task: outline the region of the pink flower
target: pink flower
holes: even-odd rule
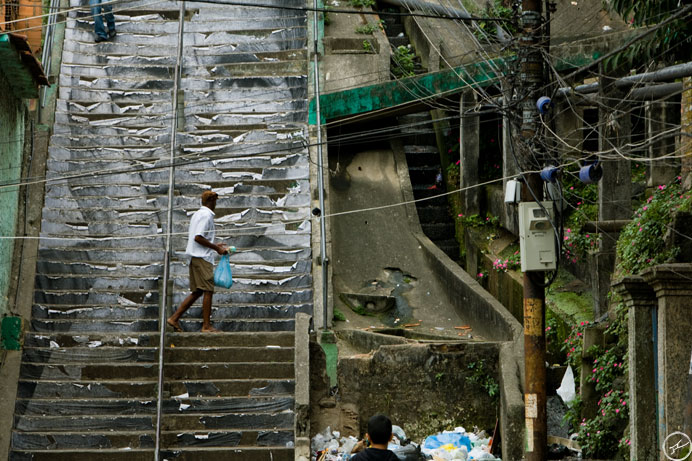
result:
[[[624,406],[626,405],[626,401],[623,400],[622,403],[623,407]]]
[[[616,414],[618,414],[620,410],[619,409],[615,409]]]
[[[570,186],[569,190],[574,190],[574,187],[572,186]]]
[[[460,161],[459,159],[456,163],[456,165],[460,165]]]
[[[648,208],[648,206],[644,206],[643,209],[645,212]]]

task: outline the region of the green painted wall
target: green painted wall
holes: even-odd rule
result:
[[[16,98],[8,83],[7,77],[0,64],[0,186],[20,180],[21,174],[25,132],[25,124],[27,108],[23,100]],[[0,188],[0,236],[15,236],[18,211],[18,203],[19,187],[4,188]],[[12,259],[14,248],[14,240],[8,239],[0,239],[0,317],[9,314],[8,292],[12,266]]]

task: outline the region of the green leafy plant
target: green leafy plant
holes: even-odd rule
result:
[[[503,0],[494,0],[492,3],[488,2],[485,10],[478,13],[487,17],[498,18],[502,18],[506,20],[500,23],[504,30],[514,35],[518,34],[517,19],[514,10],[505,6]],[[473,33],[480,39],[487,39],[493,41],[497,40],[497,21],[485,21],[481,20],[477,22],[480,30],[474,29]]]
[[[487,214],[484,218],[477,214],[466,216],[460,214],[457,218],[461,221],[462,225],[469,227],[480,227],[484,226],[493,227],[497,226],[499,223],[499,217]]]
[[[470,375],[466,376],[466,382],[480,386],[486,391],[491,398],[495,399],[499,397],[499,386],[494,377],[489,374],[485,361],[480,360],[476,362],[471,362],[467,364],[467,368],[471,371]]]
[[[667,247],[664,237],[676,211],[689,211],[692,206],[692,195],[681,193],[680,182],[680,176],[671,184],[658,186],[653,195],[648,198],[636,211],[632,220],[621,232],[617,245],[618,268],[627,274],[636,274],[646,268],[666,261],[675,257],[680,249],[675,247]]]
[[[363,49],[368,52],[373,52],[374,50],[374,49],[370,41],[366,40],[364,40],[363,43]]]
[[[606,70],[615,69],[619,67],[632,67],[638,64],[643,64],[653,60],[671,63],[688,56],[690,40],[692,36],[692,27],[685,16],[670,22],[664,27],[656,28],[656,26],[680,10],[680,2],[676,0],[611,0],[604,2],[611,10],[617,13],[634,28],[652,28],[653,32],[605,61]]]
[[[626,457],[630,440],[624,435],[628,422],[629,398],[624,377],[627,372],[627,308],[620,302],[615,309],[615,318],[606,328],[604,337],[618,339],[605,347],[595,346],[589,349],[587,356],[593,357],[590,375],[587,379],[601,396],[597,404],[597,411],[595,417],[589,419],[583,418],[579,420],[581,401],[575,402],[565,416],[578,430],[578,441],[585,457],[602,458],[612,458],[619,452],[620,456]],[[567,353],[567,362],[579,371],[582,362],[583,338],[584,329],[589,326],[589,322],[581,322],[573,327],[563,346]],[[577,371],[575,378],[578,384],[579,374]]]
[[[392,55],[393,66],[392,67],[392,72],[396,78],[401,78],[413,76],[415,67],[414,62],[415,55],[409,47],[401,45],[397,47]]]
[[[345,315],[339,309],[335,308],[334,309],[333,316],[333,320],[338,321],[345,321],[346,319]]]
[[[372,7],[376,5],[376,1],[374,0],[349,0],[350,5],[353,7],[359,8],[366,7]]]
[[[371,23],[369,22],[368,24],[359,26],[355,28],[355,32],[359,34],[363,34],[368,35],[372,34],[377,31],[377,30],[382,28],[382,24],[383,22],[384,21],[380,20],[379,21],[375,23]]]

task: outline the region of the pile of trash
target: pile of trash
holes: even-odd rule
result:
[[[420,461],[424,460],[443,461],[466,461],[470,460],[501,461],[490,453],[491,439],[483,430],[468,433],[463,427],[458,427],[451,431],[446,431],[426,437],[423,443],[419,445],[409,440],[402,429],[398,426],[392,426],[393,438],[387,448],[394,452],[401,461]],[[332,432],[330,426],[313,437],[311,445],[312,461],[345,461],[350,460],[352,451],[359,440],[352,436],[344,437],[337,431]]]
[[[339,431],[332,431],[328,426],[325,430],[317,434],[312,440],[311,445],[312,461],[344,461],[350,459],[352,450],[358,442],[358,439],[352,436],[342,437]],[[427,459],[421,456],[420,446],[408,440],[403,430],[399,426],[393,425],[392,428],[393,437],[387,448],[396,454],[400,461],[417,461]]]

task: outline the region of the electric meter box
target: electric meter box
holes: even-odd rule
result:
[[[542,206],[535,202],[521,202],[518,207],[519,217],[521,268],[522,272],[556,270],[556,248],[555,233],[551,221],[554,214],[553,201],[543,201]]]

